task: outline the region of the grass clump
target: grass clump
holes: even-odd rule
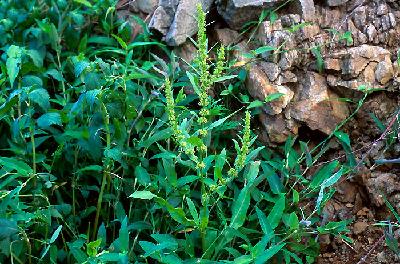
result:
[[[303,151],[295,150],[296,139],[289,139],[280,152],[274,152],[259,143],[251,129],[252,112],[239,110],[233,113],[225,108],[222,101],[209,95],[210,89],[226,80],[237,81],[229,68],[224,47],[219,47],[213,61],[205,32],[205,15],[199,6],[198,54],[186,72],[176,66],[176,58],[162,44],[152,39],[146,28],[130,44],[131,31],[125,22],[116,20],[114,2],[106,0],[94,2],[84,1],[29,1],[21,5],[19,1],[7,0],[0,4],[4,38],[2,42],[4,54],[1,61],[0,125],[2,132],[0,166],[0,262],[29,263],[243,263],[312,263],[318,254],[318,236],[322,234],[342,235],[347,231],[345,222],[331,222],[321,226],[319,213],[334,192],[333,184],[345,173],[338,162],[328,163],[309,178],[302,174],[313,159],[303,143]],[[150,52],[149,47],[156,48],[171,59],[168,64]],[[183,87],[193,88],[194,94],[184,94]],[[243,117],[244,121],[234,121],[235,116]],[[309,202],[317,198],[315,209]]]

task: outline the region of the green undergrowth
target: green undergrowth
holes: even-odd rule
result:
[[[306,143],[290,137],[283,147],[273,150],[259,142],[252,129],[253,117],[257,112],[244,106],[232,111],[223,97],[210,97],[210,91],[216,87],[241,89],[244,70],[238,72],[230,66],[229,51],[219,45],[210,51],[205,30],[205,14],[199,13],[199,31],[196,45],[198,50],[194,61],[183,69],[179,67],[181,61],[160,42],[152,38],[143,21],[134,17],[136,25],[142,26],[142,31],[130,42],[132,33],[128,22],[117,19],[114,1],[62,1],[5,0],[0,3],[1,61],[0,90],[0,263],[313,263],[319,252],[318,236],[328,234],[350,242],[346,235],[348,222],[322,222],[321,211],[334,192],[334,184],[350,170],[351,158],[344,164],[334,161],[312,168],[326,150],[325,144],[311,151]],[[351,149],[347,134],[335,131],[345,148]]]

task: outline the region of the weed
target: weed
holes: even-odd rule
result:
[[[274,152],[259,143],[251,131],[251,110],[231,112],[224,107],[222,100],[210,96],[210,90],[218,83],[235,86],[244,79],[242,70],[237,76],[232,74],[223,45],[215,51],[209,50],[205,27],[205,14],[199,9],[198,53],[187,72],[176,66],[176,58],[163,44],[154,40],[146,28],[130,43],[131,33],[127,23],[116,19],[114,1],[24,1],[7,0],[0,3],[3,55],[1,59],[0,125],[2,132],[0,166],[0,262],[35,263],[150,263],[156,261],[162,263],[266,263],[274,258],[279,263],[312,263],[318,255],[318,235],[331,234],[345,239],[347,221],[320,224],[319,213],[334,192],[334,185],[346,172],[338,162],[330,162],[309,177],[305,177],[305,169],[319,158],[308,151],[307,143],[302,143],[303,151],[296,150],[297,139],[290,138],[280,152]],[[169,64],[150,52],[149,47],[155,48],[169,58]],[[194,90],[194,94],[184,94],[183,87]],[[275,95],[267,101],[277,99],[281,95]],[[243,116],[244,122],[234,120]],[[311,201],[316,198],[315,208]]]

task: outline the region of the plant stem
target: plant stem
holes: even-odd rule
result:
[[[104,192],[106,185],[108,179],[110,175],[110,160],[109,158],[105,158],[104,164],[105,166],[103,171],[103,175],[101,187],[97,204],[96,213],[95,219],[93,227],[93,232],[92,236],[93,240],[95,240],[97,235],[97,230],[101,208]],[[109,124],[109,116],[107,112],[107,110],[104,104],[101,104],[103,113],[104,115],[105,128],[106,132],[106,149],[109,149],[111,145],[111,138]]]

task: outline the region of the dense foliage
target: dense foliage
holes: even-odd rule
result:
[[[334,192],[333,186],[346,171],[337,161],[328,163],[317,170],[309,170],[323,152],[313,157],[306,144],[290,138],[280,151],[273,151],[259,143],[251,129],[251,118],[256,112],[245,111],[240,107],[234,112],[228,110],[224,97],[210,97],[210,89],[225,86],[228,95],[242,86],[245,71],[235,72],[224,47],[209,51],[204,14],[199,12],[199,28],[196,59],[183,69],[179,59],[161,43],[153,39],[146,26],[138,17],[131,22],[143,29],[131,41],[132,31],[129,22],[117,20],[114,0],[93,1],[5,0],[0,3],[1,60],[0,123],[0,262],[5,263],[165,263],[266,263],[273,260],[277,263],[313,263],[318,253],[318,235],[325,234],[342,235],[346,230],[346,222],[321,223],[320,211]]]

